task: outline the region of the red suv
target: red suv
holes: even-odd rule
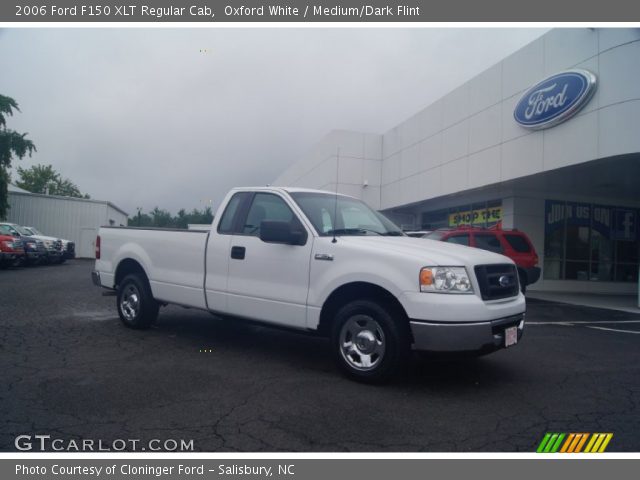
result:
[[[533,245],[525,233],[514,229],[503,229],[499,227],[483,228],[467,226],[461,226],[453,228],[436,230],[424,236],[425,238],[474,247],[483,249],[504,255],[512,259],[517,267],[522,292],[526,292],[526,286],[537,282],[540,276],[540,269],[538,265],[538,256]]]

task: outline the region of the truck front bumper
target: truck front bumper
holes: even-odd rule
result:
[[[517,327],[517,338],[519,342],[524,332],[524,312],[516,315],[488,321],[457,323],[459,322],[433,322],[421,320],[410,320],[410,326],[413,337],[413,349],[422,351],[446,353],[487,353],[506,347],[505,333],[506,329],[512,327]]]

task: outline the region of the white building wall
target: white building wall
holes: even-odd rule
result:
[[[383,137],[383,158],[381,188],[381,207],[386,209],[514,179],[532,174],[620,154],[640,152],[640,137],[637,133],[640,115],[640,29],[557,29],[550,32],[479,75],[388,132]],[[523,93],[538,81],[551,74],[569,68],[586,68],[598,76],[599,86],[590,103],[574,118],[553,128],[532,132],[517,125],[513,118],[514,107]]]
[[[335,186],[335,151],[342,148],[338,191],[363,199],[375,208],[386,211],[397,223],[419,226],[421,212],[492,200],[502,200],[503,226],[521,229],[529,234],[544,266],[544,199],[582,201],[605,204],[635,206],[627,199],[568,196],[561,193],[513,191],[504,185],[515,179],[609,157],[640,152],[640,42],[640,29],[607,28],[601,29],[576,28],[553,30],[483,72],[382,135],[347,132],[333,132],[321,140],[307,160],[293,165],[277,179],[279,185],[300,186],[333,190]],[[576,116],[561,124],[545,130],[531,131],[520,127],[513,118],[514,107],[525,91],[547,76],[569,68],[584,68],[598,76],[598,87],[592,99]],[[638,285],[613,282],[547,281],[542,279],[530,289],[631,293]],[[358,179],[369,178],[369,187],[363,188]]]
[[[382,136],[377,134],[370,134],[340,130],[334,130],[321,140],[304,160],[293,165],[275,180],[273,185],[280,186],[293,186],[334,191],[338,181],[338,192],[361,198],[375,208],[380,208],[380,196]]]
[[[620,154],[640,152],[640,138],[637,127],[640,123],[640,35],[640,29],[597,29],[577,28],[553,30],[506,58],[382,135],[334,131],[321,140],[306,159],[291,166],[276,180],[276,184],[330,189],[335,187],[335,154],[340,146],[343,180],[339,179],[339,191],[364,199],[376,208],[387,209],[498,183],[532,174]],[[568,68],[586,68],[598,76],[598,88],[590,102],[577,116],[554,128],[532,132],[517,125],[513,118],[514,108],[524,91],[546,76]],[[360,181],[369,179],[369,187],[363,188]],[[380,201],[374,200],[379,187]]]
[[[9,204],[10,208],[7,215],[7,221],[23,225],[35,227],[45,235],[67,239],[76,243],[76,256],[90,258],[94,256],[95,238],[99,227],[105,225],[127,225],[127,215],[106,202],[15,192],[9,192]]]

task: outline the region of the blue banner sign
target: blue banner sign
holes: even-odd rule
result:
[[[575,202],[545,200],[545,231],[548,235],[557,229],[566,226],[579,226],[590,227],[597,231],[607,238],[619,240],[636,241],[640,233],[637,224],[639,218],[639,212],[634,208],[609,206]]]

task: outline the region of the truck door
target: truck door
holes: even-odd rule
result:
[[[215,221],[209,236],[205,257],[205,293],[208,308],[214,312],[227,313],[227,285],[229,261],[229,250],[234,231],[241,228],[242,215],[252,197],[252,192],[236,192],[229,199],[219,221]]]
[[[307,232],[305,245],[293,245],[263,242],[260,238],[260,225],[263,220],[269,220],[289,222],[299,228],[306,229],[284,199],[275,193],[260,192],[253,195],[243,218],[243,224],[232,237],[228,252],[229,263],[227,287],[227,311],[232,314],[294,327],[306,328],[306,303],[309,284],[310,257],[314,238]]]

